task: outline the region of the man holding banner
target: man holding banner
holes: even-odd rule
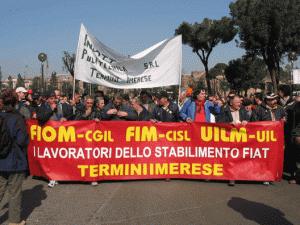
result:
[[[178,106],[170,101],[166,92],[161,92],[159,98],[160,106],[156,106],[153,112],[153,118],[167,123],[133,122],[127,120],[137,120],[136,112],[131,115],[132,109],[123,107],[121,97],[116,94],[112,103],[108,104],[105,108],[104,120],[119,120],[98,122],[90,121],[67,121],[62,125],[58,122],[52,121],[41,128],[31,120],[28,124],[31,133],[30,154],[31,170],[33,174],[50,177],[59,180],[75,180],[84,181],[142,179],[166,179],[170,178],[191,179],[236,180],[256,180],[261,181],[280,180],[282,173],[283,128],[281,122],[270,122],[246,124],[241,111],[239,98],[232,98],[236,101],[221,121],[229,123],[233,121],[237,125],[210,123],[201,122],[185,123],[171,123],[179,121]],[[131,57],[123,56],[104,45],[87,32],[82,24],[79,39],[75,69],[75,78],[87,82],[120,89],[157,87],[180,84],[181,68],[181,37],[177,36],[172,39],[163,41]]]

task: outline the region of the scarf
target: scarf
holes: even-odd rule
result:
[[[203,110],[201,109],[204,109],[204,106],[205,102],[204,101],[200,101],[196,100],[195,103],[196,103],[196,107],[197,113],[199,113]]]

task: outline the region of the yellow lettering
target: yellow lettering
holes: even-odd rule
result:
[[[169,174],[171,175],[175,175],[179,174],[178,167],[178,163],[170,163],[169,166]]]
[[[141,164],[131,164],[130,170],[130,174],[133,175],[141,175],[142,173],[142,168]]]
[[[134,137],[135,136],[135,132],[133,131],[135,131],[135,127],[133,126],[131,126],[127,128],[126,133],[126,142],[130,142],[131,141],[131,137]]]
[[[111,164],[111,175],[113,176],[117,175],[115,176],[123,175],[124,168],[124,164],[120,164],[116,165],[117,164]]]
[[[230,133],[230,142],[247,142],[247,133],[246,128],[242,127],[239,131],[235,128],[232,129]]]
[[[156,164],[155,167],[155,174],[159,175],[163,175],[168,174],[168,163],[165,163],[161,164]]]
[[[107,164],[100,164],[99,167],[99,175],[101,176],[106,175],[104,176],[109,176],[110,175],[109,172],[109,165]]]
[[[57,135],[56,131],[53,127],[49,126],[45,126],[42,132],[43,141],[44,140],[46,142],[51,142],[55,140]],[[48,137],[48,133],[50,134]]]
[[[216,176],[223,176],[223,164],[214,164],[213,175]]]
[[[193,163],[192,166],[192,175],[201,175],[201,164],[195,163]]]
[[[224,142],[229,142],[229,137],[226,136],[226,129],[225,128],[221,128],[220,137],[221,135],[221,140]]]
[[[85,177],[86,176],[86,172],[85,174],[86,169],[88,169],[88,165],[78,165],[77,168],[80,169],[80,175],[81,177]]]
[[[58,142],[76,142],[76,138],[75,127],[71,126],[67,127],[67,130],[66,127],[62,126],[60,126],[58,132]]]
[[[90,165],[90,177],[97,177],[98,175],[98,165]]]
[[[30,128],[31,140],[34,140],[34,137],[37,136],[37,125],[32,125]]]
[[[93,131],[89,130],[85,133],[85,138],[88,142],[92,142],[92,138],[89,136],[93,133],[91,132]]]
[[[141,141],[157,141],[157,132],[156,127],[152,126],[149,128],[145,126],[142,129],[142,136]]]
[[[185,174],[189,175],[190,173],[190,164],[188,163],[181,163],[180,170],[180,174]]]
[[[203,164],[202,173],[204,175],[211,175],[212,173],[212,165],[210,164]]]
[[[211,141],[213,136],[212,133],[212,128],[211,126],[207,126],[206,128],[206,126],[202,126],[201,129],[201,139],[206,142],[207,142]]]

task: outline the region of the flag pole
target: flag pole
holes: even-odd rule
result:
[[[73,93],[73,98],[71,99],[74,99],[75,95],[75,88],[76,82],[75,75],[74,73],[73,82],[73,91],[72,95]]]
[[[180,52],[180,58],[179,73],[179,85],[178,100],[178,107],[179,105],[179,101],[181,92],[182,78],[182,47],[181,45]],[[182,37],[180,34],[181,44],[182,46]]]

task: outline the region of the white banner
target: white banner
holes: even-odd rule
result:
[[[293,72],[293,84],[300,84],[300,69],[294,69]]]
[[[148,88],[175,85],[179,85],[181,81],[182,49],[182,43],[181,36],[177,36],[171,39],[162,41],[147,49],[131,57],[123,56],[106,46],[89,33],[83,25],[81,25],[76,57],[75,68],[75,78],[82,81],[114,88],[126,89],[135,88]]]

